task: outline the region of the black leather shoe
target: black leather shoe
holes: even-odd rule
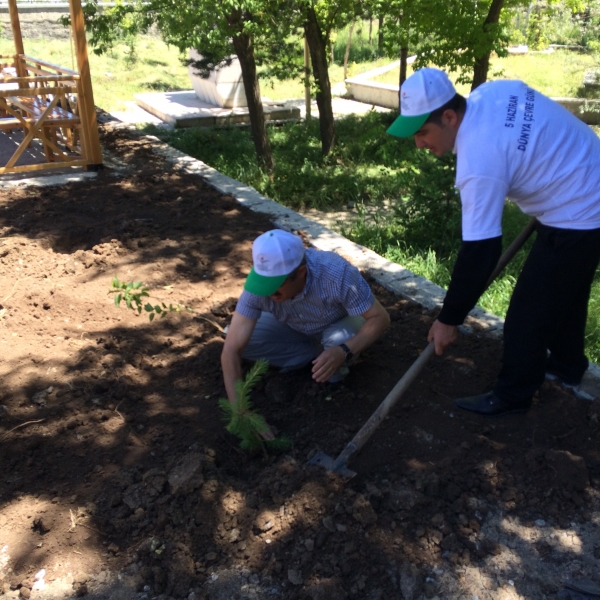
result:
[[[516,403],[508,402],[497,397],[493,391],[488,393],[470,397],[457,399],[455,401],[456,407],[487,417],[495,417],[509,414],[526,413],[529,409],[531,405],[531,401]]]

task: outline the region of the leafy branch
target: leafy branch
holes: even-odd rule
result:
[[[240,447],[247,451],[261,450],[266,454],[267,450],[286,451],[291,445],[291,441],[285,437],[280,437],[273,440],[265,440],[264,437],[270,430],[263,416],[253,409],[250,399],[250,394],[255,385],[260,381],[267,371],[269,366],[266,360],[261,359],[256,362],[247,374],[244,380],[238,380],[235,385],[235,399],[232,403],[226,398],[221,398],[218,403],[224,413],[224,419],[229,422],[226,427],[227,431],[238,437],[240,441]]]
[[[191,308],[177,304],[175,305],[171,304],[167,305],[163,302],[154,305],[149,302],[144,303],[144,298],[150,298],[148,291],[149,288],[143,285],[143,282],[123,282],[116,277],[111,281],[112,288],[107,294],[115,294],[114,301],[116,307],[119,308],[122,301],[126,304],[127,308],[131,309],[141,314],[143,310],[149,314],[149,320],[152,321],[156,315],[163,319],[168,313],[185,311],[194,312]]]
[[[171,304],[167,305],[163,302],[153,305],[149,302],[144,303],[143,298],[150,298],[148,291],[149,288],[143,285],[143,282],[122,282],[116,277],[111,281],[112,288],[107,294],[116,294],[114,300],[115,306],[119,308],[122,301],[125,302],[126,306],[139,314],[144,310],[149,314],[149,320],[152,321],[157,314],[163,319],[167,313],[184,311],[196,314],[195,318],[203,320],[211,324],[222,333],[225,332],[224,328],[212,319],[197,314],[195,310],[189,306],[177,304],[175,305]]]

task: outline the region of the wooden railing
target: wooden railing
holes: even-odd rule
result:
[[[14,152],[4,165],[0,165],[0,173],[35,171],[54,167],[83,166],[91,164],[89,143],[90,135],[81,119],[83,98],[79,73],[39,59],[20,54],[10,56],[0,55],[0,131],[22,131],[23,138]],[[40,139],[46,159],[35,164],[18,164],[19,160],[35,138]]]

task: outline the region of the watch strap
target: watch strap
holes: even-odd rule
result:
[[[346,344],[344,343],[343,343],[339,345],[345,353],[345,361],[347,362],[353,358],[353,354]]]

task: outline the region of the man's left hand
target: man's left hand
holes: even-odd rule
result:
[[[436,355],[441,356],[448,346],[455,342],[458,338],[459,333],[457,327],[453,325],[449,325],[442,323],[437,319],[432,325],[429,331],[427,340],[429,342],[433,341],[434,343]]]
[[[325,350],[313,361],[312,376],[314,380],[320,383],[323,383],[329,380],[345,362],[345,351],[339,346],[333,346]]]

